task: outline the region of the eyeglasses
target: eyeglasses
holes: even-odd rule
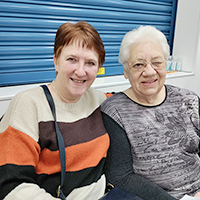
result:
[[[139,60],[133,63],[128,63],[128,64],[132,70],[133,69],[135,71],[143,71],[148,64],[150,64],[153,69],[156,70],[162,69],[164,68],[164,64],[166,61],[162,59],[153,59],[152,61],[148,62],[147,62],[144,60]]]

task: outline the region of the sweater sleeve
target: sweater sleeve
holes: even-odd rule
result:
[[[37,141],[36,135],[39,135],[35,128],[38,126],[36,110],[35,106],[26,95],[20,94],[13,98],[11,102],[7,111],[3,117],[0,123],[0,150],[1,154],[0,159],[0,199],[11,200],[47,200],[53,200],[57,199],[43,189],[37,185],[36,176],[36,172],[35,167],[39,161],[40,147]]]
[[[169,195],[166,191],[159,187],[155,184],[143,177],[134,173],[132,164],[131,147],[125,132],[122,127],[121,127],[112,119],[104,113],[102,113],[104,124],[107,131],[110,137],[110,146],[109,148],[105,166],[105,171],[106,177],[108,182],[115,186],[117,186],[123,189],[128,191],[133,194],[138,196],[145,200],[175,200],[175,198]]]

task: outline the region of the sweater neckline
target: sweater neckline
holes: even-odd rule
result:
[[[84,109],[85,105],[84,106],[85,102],[85,94],[83,94],[79,100],[78,102],[74,103],[66,103],[54,98],[53,97],[55,104],[55,106],[59,108],[68,112],[74,113],[78,113],[82,111]]]

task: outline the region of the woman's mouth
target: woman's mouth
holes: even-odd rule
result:
[[[143,81],[142,84],[147,85],[153,85],[156,81],[157,83],[157,79],[153,79],[155,80]]]
[[[72,81],[76,83],[83,83],[87,80],[80,80],[71,78]]]

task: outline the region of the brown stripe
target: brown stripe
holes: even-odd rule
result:
[[[105,128],[104,127],[101,115],[100,109],[99,108],[89,116],[86,118],[84,118],[75,122],[69,123],[62,122],[58,122],[58,125],[64,140],[65,144],[66,147],[87,142],[92,140],[105,134],[106,132]],[[48,122],[41,122],[39,123],[40,141],[41,148],[48,148],[52,151],[54,151],[58,150],[56,135],[54,126],[54,122],[50,121]]]

